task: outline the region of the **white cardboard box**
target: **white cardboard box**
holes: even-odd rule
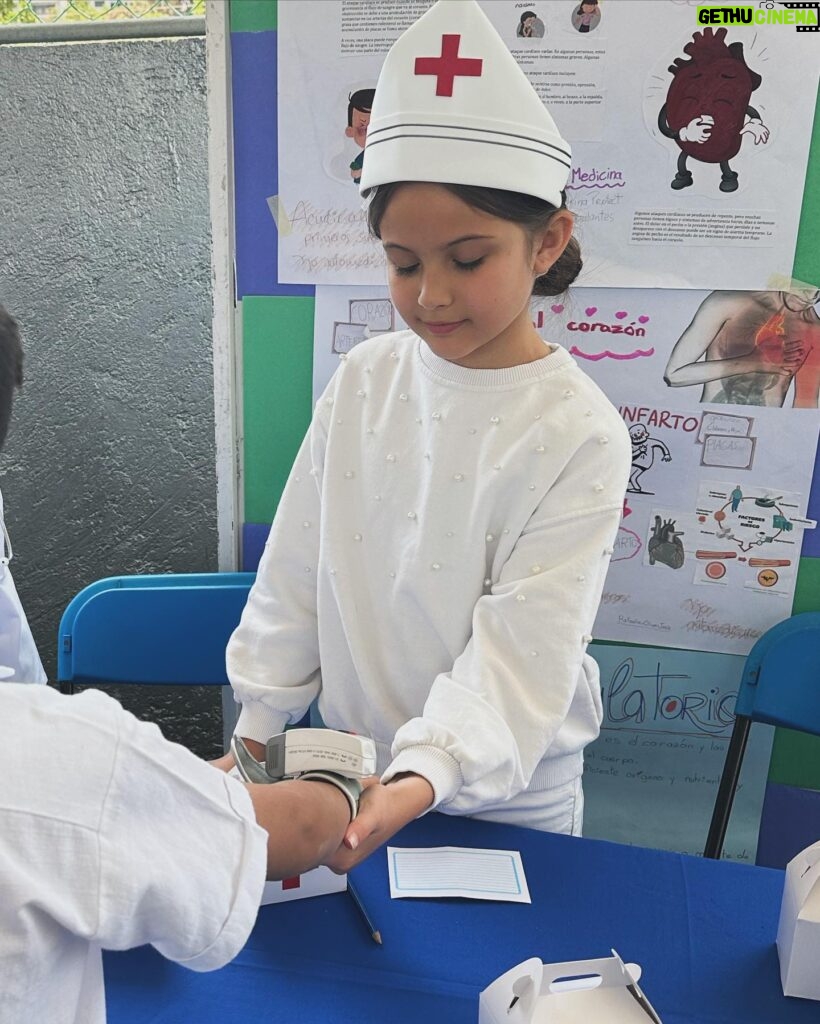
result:
[[[282,881],[269,881],[265,883],[260,906],[343,891],[347,889],[347,874],[335,874],[327,867],[321,866],[293,878]]]
[[[820,1000],[820,879],[820,841],[804,850],[792,859],[787,866],[777,939],[782,987],[785,995]]]
[[[641,970],[637,964],[625,964],[614,950],[612,958],[549,964],[533,959],[521,963],[497,979],[480,994],[479,1011],[479,1024],[661,1024],[660,1019],[638,986]]]

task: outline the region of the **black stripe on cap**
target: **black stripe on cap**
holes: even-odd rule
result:
[[[388,131],[394,131],[404,128],[432,128],[462,132],[482,133],[518,139],[553,149],[569,158],[570,154],[567,149],[552,143],[544,141],[535,137],[522,134],[485,128],[477,128],[454,124],[442,124],[419,122],[400,123],[372,130],[368,128],[367,138]]]
[[[442,140],[462,142],[470,142],[520,150],[534,153],[552,160],[569,169],[572,165],[555,154],[546,152],[534,148],[513,143],[498,142],[490,139],[478,139],[461,136],[435,135],[419,133],[405,133],[384,139],[368,140],[366,145],[365,152],[373,146],[388,142],[394,142],[410,138],[421,138],[435,140]],[[563,151],[559,151],[563,155]]]

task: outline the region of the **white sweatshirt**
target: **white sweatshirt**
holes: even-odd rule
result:
[[[70,698],[49,687],[3,683],[0,694],[0,1024],[106,1024],[101,949],[122,950],[150,943],[168,958],[199,972],[218,969],[242,949],[255,921],[264,884],[268,835],[257,824],[246,787],[164,738],[156,726],[139,721],[108,696],[92,689]]]
[[[242,707],[236,733],[261,741],[301,718],[315,696],[326,725],[370,736],[377,742],[384,782],[399,772],[416,772],[432,784],[438,810],[458,814],[480,813],[527,791],[549,790],[581,775],[583,747],[599,734],[601,706],[597,667],[586,651],[621,513],[632,451],[626,429],[615,408],[562,347],[539,360],[505,369],[474,371],[439,358],[410,330],[362,342],[341,364],[320,401],[285,488],[246,608],[226,651],[229,677]]]

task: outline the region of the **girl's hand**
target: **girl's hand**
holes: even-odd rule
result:
[[[367,788],[360,799],[358,816],[349,824],[342,843],[336,852],[326,863],[335,873],[345,873],[363,860],[404,826],[425,811],[433,803],[434,791],[429,781],[410,772],[396,777],[386,784],[376,783]]]
[[[219,758],[209,761],[212,766],[227,773],[234,767],[236,762],[232,753],[228,753]],[[248,749],[255,758],[260,761],[264,761],[265,757],[265,745],[257,741],[243,738]]]

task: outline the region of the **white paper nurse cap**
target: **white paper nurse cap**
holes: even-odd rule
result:
[[[553,120],[498,33],[475,0],[439,0],[418,21],[400,36],[388,53],[379,77],[367,135],[360,190],[396,181],[423,181],[492,187],[537,196],[559,207],[571,164],[571,147],[560,135]]]

